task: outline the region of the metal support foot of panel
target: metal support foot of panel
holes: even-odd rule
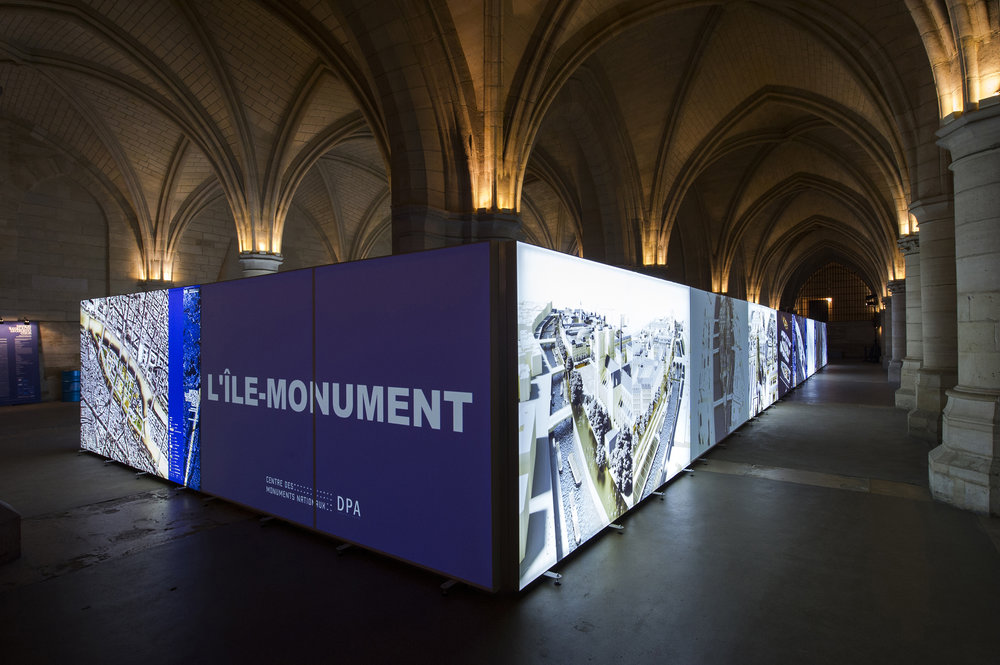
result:
[[[620,533],[624,531],[625,527],[622,525],[614,523],[609,523],[608,527],[617,531]]]
[[[450,589],[458,584],[458,580],[450,579],[440,585],[441,594],[444,596],[447,596]]]
[[[342,543],[336,547],[336,552],[339,557],[345,552],[352,548],[354,546],[350,543]]]
[[[275,519],[274,516],[262,516],[264,517],[260,517],[258,521],[261,526],[265,526],[266,525]]]
[[[561,585],[561,580],[563,576],[559,573],[549,570],[543,573],[544,576],[554,580],[554,584],[557,586]]]

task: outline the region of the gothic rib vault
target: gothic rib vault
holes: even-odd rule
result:
[[[778,307],[791,305],[800,286],[814,270],[833,260],[855,271],[877,297],[889,298],[889,283],[907,279],[907,312],[924,293],[924,345],[900,350],[904,389],[914,391],[923,366],[924,400],[902,401],[924,414],[912,424],[940,440],[947,384],[959,380],[961,310],[940,301],[957,279],[934,267],[964,242],[947,223],[954,194],[948,152],[938,145],[940,128],[990,109],[1000,90],[1000,8],[994,0],[531,1],[253,0],[0,0],[0,263],[0,314],[72,322],[75,301],[146,285],[194,283],[497,237],[511,237]],[[925,285],[910,287],[899,239],[913,238],[924,221]],[[924,348],[937,365],[922,363]]]

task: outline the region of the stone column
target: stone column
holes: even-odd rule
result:
[[[909,211],[918,219],[920,234],[920,265],[923,348],[923,362],[917,373],[915,396],[915,407],[908,415],[908,430],[911,435],[935,443],[941,440],[941,415],[947,402],[946,391],[957,383],[957,347],[955,265],[955,230],[952,197],[942,196],[914,202]]]
[[[938,131],[939,144],[950,151],[955,193],[955,230],[958,348],[958,385],[949,392],[942,425],[943,443],[929,453],[929,475],[931,491],[936,499],[981,513],[1000,514],[1000,100],[990,101],[954,120]]]
[[[921,318],[921,288],[920,267],[919,234],[909,234],[899,239],[898,243],[905,259],[907,297],[906,301],[905,318],[906,339],[905,354],[902,360],[900,375],[900,387],[895,394],[895,404],[897,408],[912,410],[915,406],[915,390],[917,371],[922,364],[923,344]]]
[[[240,252],[239,259],[242,269],[244,277],[249,277],[270,274],[277,272],[283,260],[282,254],[259,252]]]
[[[882,306],[882,310],[879,314],[880,328],[880,341],[881,353],[880,362],[883,368],[887,370],[892,354],[892,321],[893,297],[890,295],[881,298]]]
[[[888,288],[891,294],[891,356],[888,367],[888,381],[892,383],[899,383],[902,369],[903,357],[907,342],[906,331],[906,284],[905,280],[892,280],[888,282]]]

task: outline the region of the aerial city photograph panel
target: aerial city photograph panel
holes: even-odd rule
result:
[[[92,299],[81,302],[81,447],[137,469],[193,487],[200,484],[198,413],[200,387],[200,361],[198,343],[200,332],[200,305],[197,286]]]
[[[518,245],[518,337],[520,579],[522,588],[649,494],[690,463],[689,370],[689,288],[529,246]]]
[[[747,303],[721,295],[691,288],[691,382],[694,395],[692,405],[692,459],[696,458],[722,439],[748,418],[749,411],[748,354],[746,347],[747,331]]]
[[[778,351],[777,312],[767,307],[749,302],[750,328],[749,342],[750,388],[750,416],[755,415],[761,412],[776,401],[778,397],[778,369],[777,355]]]

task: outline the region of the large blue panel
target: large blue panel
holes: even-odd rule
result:
[[[200,490],[200,319],[201,313],[200,286],[170,289],[169,294],[169,416],[170,427],[169,480]]]
[[[313,379],[312,270],[306,270],[203,286],[202,292],[201,343],[202,488],[206,491],[307,526],[313,526],[313,419],[309,391]]]
[[[317,528],[335,535],[485,587],[492,587],[490,381],[490,245],[479,244],[453,249],[316,268],[316,458]]]

